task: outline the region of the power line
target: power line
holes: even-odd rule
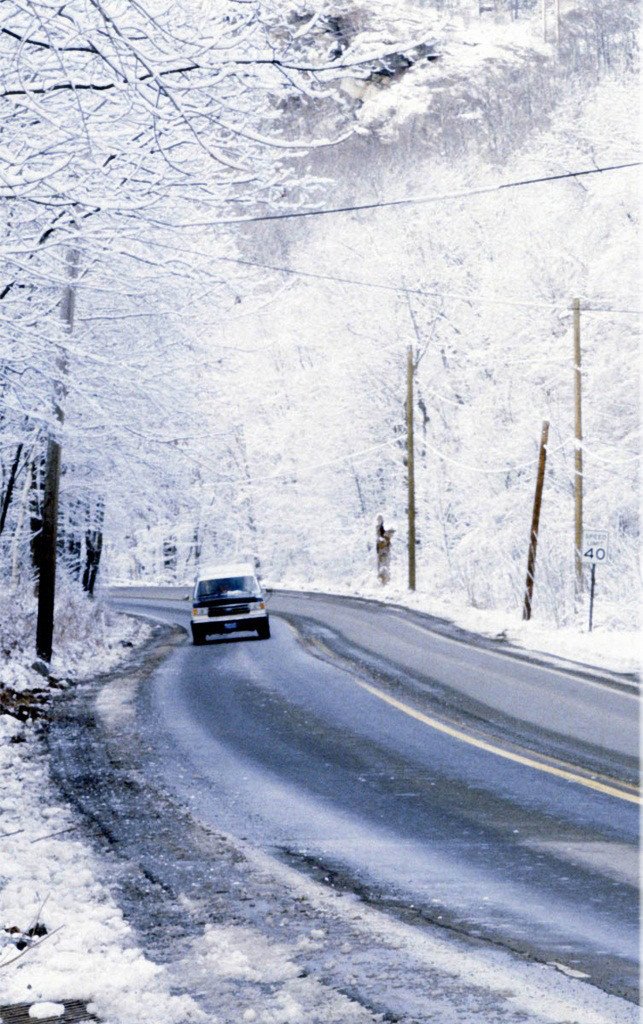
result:
[[[538,457],[519,463],[508,463],[502,466],[494,467],[482,467],[478,464],[464,462],[457,458],[445,455],[436,445],[423,439],[423,445],[434,452],[437,457],[443,461],[454,465],[465,470],[485,476],[498,474],[502,475],[533,466],[538,462]],[[565,446],[562,444],[553,449],[550,449],[549,454],[553,455],[561,450]]]
[[[292,467],[286,470],[281,470],[271,474],[247,478],[227,478],[225,482],[233,484],[243,484],[247,486],[263,485],[273,483],[282,484],[287,483],[300,484],[300,476],[305,476],[318,470],[332,467],[360,459],[385,449],[398,446],[400,442],[400,438],[393,438],[386,441],[358,450],[349,452],[334,459],[305,466]],[[538,458],[519,463],[507,463],[501,467],[483,468],[469,464],[445,455],[435,446],[425,441],[426,447],[434,450],[438,457],[457,466],[483,475],[504,474],[529,467],[536,463]],[[562,445],[552,451],[559,451]],[[296,479],[289,480],[292,476]]]
[[[474,297],[462,293],[423,289],[364,280],[359,278],[346,277],[303,270],[299,268],[277,265],[261,261],[228,256],[212,256],[213,261],[223,262],[269,270],[287,275],[351,285],[396,293],[426,297],[450,298],[472,304],[496,305],[530,309],[543,309],[563,312],[572,311],[573,307],[535,301],[522,301],[505,298],[484,298],[478,294]],[[582,313],[592,313],[643,315],[643,310],[592,304],[591,300],[582,303]],[[167,249],[187,255],[204,255],[201,251],[176,246],[153,239],[150,244],[162,249]],[[154,314],[138,314],[142,316]]]
[[[494,185],[482,186],[472,189],[434,195],[403,197],[399,199],[373,201],[348,205],[305,210],[288,211],[277,213],[235,218],[218,219],[212,223],[226,225],[262,222],[324,216],[389,208],[426,204],[461,199],[498,192],[504,190],[582,177],[642,166],[642,161],[634,161],[625,163],[601,167],[587,168],[575,171],[510,181]]]
[[[213,257],[218,261],[265,269],[293,276],[388,291],[393,293],[438,298],[450,298],[463,302],[531,309],[543,309],[563,312],[572,311],[572,306],[562,306],[552,303],[522,301],[497,298],[484,298],[478,295],[472,297],[465,294],[423,289],[353,278],[302,270],[298,268],[280,266],[259,261],[232,257]],[[643,310],[602,306],[582,305],[582,312],[641,315]]]

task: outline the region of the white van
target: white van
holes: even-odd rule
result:
[[[191,624],[192,639],[195,645],[203,644],[209,635],[230,633],[238,631],[254,631],[260,639],[270,639],[270,625],[264,597],[253,565],[245,563],[214,566],[201,572],[197,578],[193,596]]]

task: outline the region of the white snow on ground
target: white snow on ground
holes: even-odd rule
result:
[[[150,635],[150,627],[142,621],[115,613],[100,600],[90,601],[83,592],[69,586],[63,578],[59,587],[56,605],[56,625],[51,673],[58,681],[80,680],[108,672],[120,662],[127,650],[143,642]],[[0,648],[4,660],[0,667],[0,687],[19,692],[45,686],[42,675],[33,670],[36,604],[33,596],[26,596],[8,587],[0,587]]]
[[[29,1017],[36,1020],[64,1016],[65,1008],[64,1004],[49,1002],[33,1003],[29,1010]]]
[[[0,1002],[46,1002],[77,998],[92,1001],[99,1016],[110,1024],[176,1024],[204,1019],[191,999],[171,995],[162,970],[145,958],[133,940],[131,930],[100,879],[103,873],[100,862],[84,841],[73,834],[77,824],[69,809],[56,800],[48,784],[46,761],[35,737],[29,736],[21,743],[15,741],[26,733],[23,726],[8,715],[0,717],[0,811],[3,829],[0,833],[0,928]],[[43,924],[47,934],[29,940],[28,932]],[[16,939],[28,940],[28,949],[17,951]]]
[[[390,586],[380,587],[365,585],[354,587],[321,581],[313,585],[306,581],[290,578],[274,583],[264,580],[265,587],[316,593],[324,593],[375,600],[412,609],[451,621],[454,625],[486,637],[499,638],[530,651],[584,664],[606,671],[616,673],[639,674],[641,667],[641,636],[637,630],[606,630],[598,628],[590,632],[581,629],[544,627],[533,621],[523,622],[517,614],[495,609],[478,609],[455,602],[449,602],[420,591],[413,593]]]
[[[67,999],[91,1000],[99,1017],[110,1024],[177,1024],[205,1019],[190,997],[172,995],[163,970],[148,960],[137,947],[130,929],[101,879],[104,873],[99,859],[76,833],[79,825],[69,809],[57,799],[49,783],[45,753],[32,726],[26,726],[7,714],[0,717],[0,1003],[33,1002],[31,1017],[39,1020],[47,1007],[53,1017],[52,1003]],[[52,668],[62,676],[82,678],[112,669],[130,646],[143,642],[150,633],[149,626],[80,599],[68,602],[65,611],[68,618],[64,653],[55,657]],[[34,653],[15,647],[0,671],[0,688],[23,690],[43,687],[47,682],[29,667]],[[26,942],[28,947],[19,951],[18,943]]]
[[[609,995],[576,979],[579,975],[563,964],[544,965],[521,960],[501,951],[489,948],[468,948],[433,931],[421,930],[394,919],[370,906],[366,907],[350,894],[339,900],[335,892],[319,885],[304,875],[264,854],[243,845],[244,856],[260,871],[271,873],[292,889],[293,896],[308,899],[314,906],[331,914],[349,918],[357,935],[368,945],[376,939],[385,941],[398,952],[399,960],[416,966],[416,971],[435,977],[436,999],[435,1004],[436,1020],[472,1024],[481,1020],[478,1012],[467,1013],[466,988],[477,987],[500,999],[507,1011],[524,1014],[524,1020],[555,1024],[635,1024],[639,1019],[638,1008],[622,999]],[[261,935],[239,928],[233,943],[244,959],[260,960],[263,954]],[[272,950],[267,972],[277,975],[280,969],[273,959],[281,957],[281,971],[287,987],[292,986],[289,962],[297,957],[297,947]],[[441,983],[446,975],[451,980],[455,991],[461,983],[462,995],[452,1016],[440,1003]],[[313,930],[304,942],[322,944],[332,942],[332,934]],[[205,950],[221,943],[219,929],[213,929],[209,937],[206,930]],[[310,1024],[312,1017],[293,1018],[293,1024]],[[328,1019],[339,1023],[353,1018],[336,1016]],[[497,1020],[490,1003],[489,1019]],[[339,957],[349,949],[339,948],[336,952]],[[226,938],[226,944],[234,934],[232,930]]]
[[[437,1019],[443,1024],[472,1024],[481,1020],[480,1007],[488,997],[485,1024],[518,1014],[521,1020],[542,1024],[633,1024],[639,1018],[635,1006],[576,980],[581,974],[563,964],[544,965],[522,961],[494,949],[471,949],[430,932],[405,925],[347,895],[342,898],[264,854],[245,848],[246,855],[261,871],[279,877],[298,899],[307,899],[331,925],[326,929],[314,929],[291,945],[268,942],[258,929],[231,925],[208,925],[202,938],[195,941],[187,957],[173,970],[193,987],[214,983],[219,992],[222,1021],[255,1021],[259,1024],[364,1024],[382,1020],[380,1016],[310,976],[305,976],[298,966],[298,957],[304,950],[330,948],[337,959],[354,956],[367,971],[370,951],[375,943],[384,945],[409,969],[434,980],[434,1002],[414,1009],[421,1019]],[[333,921],[350,920],[352,942],[337,943],[333,931]],[[408,994],[400,992],[400,1009]],[[415,1012],[404,1007],[412,1020]],[[371,970],[377,970],[375,958]]]
[[[222,1011],[227,1021],[231,1010],[238,1021],[250,1021],[263,1024],[368,1024],[378,1019],[356,1002],[328,988],[312,977],[304,977],[295,960],[298,948],[270,942],[256,929],[231,925],[221,926],[207,925],[203,939],[196,943],[190,958],[190,971],[215,980],[221,994]],[[313,932],[325,934],[321,929]]]

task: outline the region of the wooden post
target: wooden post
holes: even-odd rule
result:
[[[577,610],[581,602],[584,588],[582,553],[583,523],[583,447],[581,390],[582,386],[581,369],[581,351],[580,300],[576,297],[573,301],[574,382],[575,421],[574,484],[575,504],[575,522],[574,539],[575,561],[575,605]]]
[[[593,628],[593,615],[595,592],[596,563],[592,561],[591,568],[590,599],[589,610],[589,631],[591,632]]]
[[[61,458],[61,446],[54,436],[50,436],[47,443],[44,480],[38,592],[38,607],[36,637],[36,649],[38,657],[48,664],[52,657],[56,571],[58,505]]]
[[[42,525],[40,544],[40,554],[36,635],[36,649],[38,657],[48,665],[51,661],[53,642],[59,491],[61,460],[61,444],[52,427],[48,438],[45,462]],[[64,333],[69,336],[73,332],[78,256],[77,250],[70,250],[67,256],[68,282],[64,288],[61,309]],[[57,379],[54,385],[54,415],[58,431],[64,422],[64,400],[66,395],[67,349],[61,349],[56,360]]]
[[[407,395],[406,408],[407,430],[407,471],[408,493],[407,497],[408,513],[408,586],[410,591],[415,591],[416,587],[416,519],[415,496],[414,445],[414,369],[413,347],[409,345],[407,351]]]
[[[543,41],[547,42],[547,0],[541,0],[541,9],[542,25]]]
[[[523,620],[528,621],[531,617],[534,580],[540,515],[545,473],[549,425],[549,421],[543,421],[541,437],[537,477],[533,508],[528,557],[526,582],[522,616]]]

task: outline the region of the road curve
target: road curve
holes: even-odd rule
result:
[[[627,690],[575,672],[530,663],[489,647],[466,644],[461,636],[414,613],[322,596],[275,594],[271,600],[273,638],[268,642],[228,638],[197,649],[187,643],[166,661],[142,693],[140,712],[147,717],[152,769],[159,772],[200,817],[304,869],[351,889],[408,920],[438,925],[576,971],[607,991],[636,1000],[638,984],[637,845],[638,813],[635,790],[638,698]],[[188,627],[189,607],[184,601],[160,600],[152,592],[118,590],[112,597],[124,609]]]

